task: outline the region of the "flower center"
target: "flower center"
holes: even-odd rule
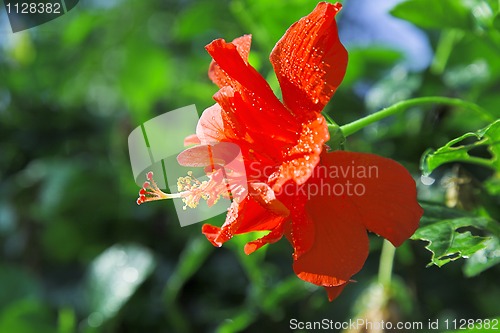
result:
[[[201,199],[206,200],[209,207],[217,203],[221,197],[228,199],[232,198],[231,192],[223,181],[224,177],[220,170],[216,170],[208,175],[207,173],[208,180],[201,181],[194,177],[192,171],[188,172],[186,177],[179,177],[177,183],[178,193],[167,194],[161,190],[153,179],[153,172],[148,172],[146,176],[147,180],[139,192],[139,197],[136,202],[139,205],[145,202],[168,199],[176,199],[180,198],[184,203],[183,209],[186,211],[187,207],[193,208],[197,207]]]

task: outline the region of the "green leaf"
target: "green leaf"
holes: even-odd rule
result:
[[[235,333],[240,332],[247,328],[250,324],[254,322],[256,317],[256,313],[249,309],[241,312],[233,318],[228,319],[218,326],[215,332],[220,333]]]
[[[493,21],[493,25],[494,29],[499,30],[500,30],[500,14],[497,14],[494,19]]]
[[[446,28],[455,28],[467,30],[473,28],[473,19],[470,11],[460,0],[408,0],[397,5],[391,10],[391,14],[396,17],[406,20],[424,28],[435,28],[439,29]]]
[[[421,85],[422,79],[421,75],[408,73],[400,68],[396,67],[391,70],[391,72],[375,83],[366,95],[365,100],[366,105],[369,111],[375,112],[381,109],[405,100],[411,98],[412,94],[418,90]]]
[[[41,303],[40,301],[26,299],[15,302],[1,310],[0,317],[0,332],[32,333],[51,333],[55,332],[55,328],[53,324],[53,319],[51,315],[50,308]]]
[[[485,247],[472,255],[466,263],[464,267],[464,273],[467,277],[471,277],[476,276],[485,270],[490,268],[495,265],[500,263],[500,242],[498,238],[491,238],[484,242]]]
[[[139,286],[151,273],[155,265],[152,253],[147,249],[137,245],[115,245],[108,249],[99,256],[91,263],[87,283],[86,295],[87,293],[90,303],[90,313],[88,321],[95,324],[91,326],[99,326],[107,320],[112,319],[126,302],[134,293]]]
[[[483,28],[487,28],[491,27],[495,15],[498,10],[498,0],[464,0],[464,5],[468,7],[474,18],[478,26]]]
[[[500,173],[496,173],[495,175],[486,181],[484,185],[489,194],[493,196],[500,196]]]
[[[421,203],[421,205],[424,210],[424,214],[421,219],[420,224],[420,228],[422,228],[432,224],[443,220],[452,219],[456,219],[466,217],[472,217],[472,215],[464,211],[459,210],[450,208],[436,204],[425,203]]]
[[[173,306],[176,299],[182,288],[188,281],[200,268],[208,258],[214,248],[205,238],[201,236],[190,241],[185,247],[179,259],[179,263],[167,282],[164,292],[164,298],[168,307]]]
[[[202,235],[188,242],[180,256],[178,264],[167,282],[163,292],[163,296],[166,308],[168,309],[167,315],[170,322],[176,329],[179,332],[187,332],[189,329],[189,322],[182,311],[177,301],[177,298],[185,285],[193,275],[197,273],[201,267],[206,261],[214,248]]]
[[[473,225],[478,222],[482,224],[486,222],[482,219],[466,218],[451,220],[445,220],[420,229],[410,238],[414,239],[423,240],[428,242],[427,249],[433,253],[430,265],[434,264],[440,267],[449,262],[464,257],[466,258],[485,247],[484,242],[487,238],[484,237],[474,236],[468,231],[462,233],[458,231],[459,228],[475,226]]]
[[[468,162],[490,167],[500,172],[500,120],[497,120],[485,128],[474,133],[470,132],[465,134],[458,138],[452,140],[442,147],[435,151],[429,150],[424,153],[421,162],[421,169],[425,175],[429,175],[436,168],[443,164],[453,162]],[[486,147],[493,157],[487,158],[472,156],[470,153],[471,150],[480,147]],[[477,140],[471,144],[466,144],[462,142],[469,139]]]
[[[260,305],[263,310],[270,316],[275,318],[279,317],[281,311],[279,309],[281,304],[295,300],[299,300],[305,296],[310,294],[309,286],[302,280],[293,275],[281,281],[275,286],[268,289],[262,299]]]
[[[342,82],[342,87],[346,88],[354,84],[361,79],[377,79],[381,77],[382,73],[386,73],[395,63],[403,58],[402,53],[396,50],[385,48],[378,46],[372,46],[370,47],[354,47],[349,50],[349,58],[347,70],[344,78]]]
[[[461,258],[468,258],[482,249],[486,248],[487,242],[500,234],[498,223],[484,217],[477,217],[436,205],[423,205],[425,213],[420,227],[410,239],[428,241],[427,249],[433,254],[429,266],[433,264],[440,267],[451,261]],[[476,236],[471,231],[482,233],[489,234],[486,236]]]
[[[7,308],[8,305],[22,299],[39,299],[42,293],[42,289],[39,282],[28,270],[19,268],[18,266],[1,264],[0,267],[0,285],[9,287],[2,287],[0,291],[0,309]]]

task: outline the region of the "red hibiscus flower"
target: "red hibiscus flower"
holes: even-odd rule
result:
[[[221,88],[214,96],[216,104],[204,111],[196,129],[196,135],[186,139],[186,143],[197,143],[178,156],[179,163],[188,166],[205,166],[211,181],[190,186],[179,186],[179,196],[192,208],[201,197],[213,204],[220,196],[233,199],[225,223],[220,227],[204,224],[202,231],[211,243],[218,247],[235,235],[255,231],[269,231],[268,235],[247,244],[244,250],[248,255],[266,244],[277,242],[285,235],[293,247],[293,269],[299,278],[326,288],[330,300],[334,299],[362,267],[368,255],[368,230],[386,238],[398,247],[416,230],[422,211],[416,200],[416,190],[414,181],[408,172],[396,161],[370,154],[340,151],[326,152],[329,135],[327,123],[321,112],[343,79],[347,64],[347,52],[339,40],[335,18],[342,5],[322,2],[308,15],[291,26],[272,51],[270,58],[280,84],[283,102],[278,99],[262,76],[247,62],[252,36],[246,35],[228,43],[221,39],[215,40],[205,48],[213,58],[208,77]],[[244,170],[227,167],[233,157],[225,148],[228,142],[240,148]],[[139,203],[168,196],[147,182],[141,192]],[[220,172],[231,172],[232,183],[224,183]]]

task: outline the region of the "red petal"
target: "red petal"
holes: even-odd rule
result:
[[[202,143],[196,134],[193,134],[188,136],[184,139],[184,146],[188,146]]]
[[[345,284],[338,286],[328,287],[324,287],[328,295],[329,300],[330,302],[332,301],[340,295],[340,294],[347,285],[349,283],[345,283]]]
[[[323,116],[319,115],[317,118],[302,125],[302,130],[295,146],[288,150],[284,161],[279,168],[278,173],[270,181],[276,181],[273,186],[274,191],[279,191],[283,185],[289,180],[293,180],[296,184],[300,185],[306,182],[309,178],[320,159],[319,155],[322,153],[323,144],[330,138],[326,121]]]
[[[249,185],[252,197],[262,206],[271,212],[278,215],[284,216],[288,216],[290,212],[286,206],[280,201],[276,197],[274,192],[267,184],[263,183],[251,183]]]
[[[286,201],[287,206],[292,210],[292,223],[287,226],[286,235],[294,249],[293,257],[295,260],[301,256],[313,246],[315,238],[315,230],[313,222],[305,211],[305,206],[308,199],[302,192],[303,187],[297,187],[293,184],[297,193],[288,194],[288,189],[285,189],[284,193],[290,195],[291,200]]]
[[[241,234],[254,231],[259,231],[272,230],[285,221],[287,217],[283,215],[276,214],[267,209],[270,207],[265,207],[258,203],[253,196],[247,196],[242,204],[240,204],[239,213],[240,224],[237,233]]]
[[[234,136],[232,132],[230,127],[225,126],[223,119],[223,112],[220,105],[216,104],[206,109],[205,109],[200,118],[196,130],[196,134],[202,143],[207,144],[209,143],[225,141],[226,138],[230,138]]]
[[[347,65],[347,52],[339,40],[335,16],[341,8],[341,3],[333,5],[322,1],[311,13],[291,26],[275,47],[271,54],[270,59],[273,65],[281,87],[284,102],[296,114],[313,111],[320,112],[328,102],[343,79]]]
[[[226,221],[221,228],[209,225],[204,225],[202,231],[210,242],[216,246],[219,247],[235,235],[255,231],[273,230],[280,226],[286,220],[285,216],[275,214],[270,211],[261,205],[251,196],[246,196],[241,202],[233,201],[226,217]]]
[[[223,113],[227,116],[225,122],[229,123],[235,135],[234,140],[240,140],[241,143],[251,144],[258,151],[264,151],[269,155],[278,158],[282,158],[282,150],[285,150],[286,146],[290,147],[296,142],[301,125],[280,103],[278,110],[269,105],[265,99],[261,98],[256,94],[250,93],[246,90],[240,91],[230,87],[224,87],[215,94],[214,98],[223,109]]]
[[[220,87],[227,86],[231,85],[232,80],[220,67],[216,61],[212,61],[210,65],[208,75],[211,80]],[[243,62],[248,63],[248,57],[250,49],[251,43],[251,35],[245,35],[235,39],[230,43],[235,45],[240,57],[245,61]]]
[[[189,148],[185,149],[185,150],[178,154],[177,159],[178,163],[183,166],[199,167],[203,167],[208,166],[215,167],[216,162],[214,160],[212,154],[212,146],[208,145],[200,145]]]
[[[406,169],[393,160],[370,154],[337,151],[322,154],[320,164],[315,168],[314,174],[305,185],[309,199],[306,205],[306,211],[313,222],[314,234],[314,242],[310,250],[297,258],[294,264],[294,270],[299,277],[315,284],[328,287],[342,285],[361,269],[368,253],[367,228],[387,238],[396,246],[411,236],[416,229],[423,212],[416,199],[416,190],[415,183]],[[311,224],[302,226],[305,233],[310,233]]]
[[[279,224],[276,228],[271,231],[266,235],[254,241],[252,241],[246,244],[244,248],[245,254],[249,255],[259,249],[264,245],[274,243],[278,241],[282,238],[284,231],[283,225]]]
[[[386,238],[396,246],[400,245],[414,233],[417,228],[423,212],[417,201],[417,195],[415,182],[408,171],[401,165],[393,160],[371,154],[338,151],[322,155],[321,165],[328,166],[329,171],[334,171],[333,166],[338,170],[349,171],[341,179],[331,179],[329,183],[342,181],[344,183],[348,181],[352,184],[358,184],[358,194],[363,187],[367,191],[362,195],[345,196],[340,198],[336,197],[336,201],[350,202],[354,207],[352,219],[356,219],[358,223],[362,223],[366,228]],[[356,169],[347,170],[349,166]],[[334,175],[330,172],[330,176]]]
[[[207,45],[206,49],[220,67],[230,78],[228,84],[237,91],[247,90],[252,96],[256,96],[265,101],[272,109],[284,109],[283,105],[279,101],[266,81],[256,70],[241,57],[235,45],[231,43],[227,43],[222,39],[218,39]]]
[[[223,166],[230,165],[234,167],[238,167],[237,163],[232,163],[240,155],[240,149],[236,144],[229,142],[219,142],[219,143],[204,145],[200,145],[188,148],[178,154],[177,159],[178,163],[183,166],[200,167],[210,167],[210,170],[216,169],[216,166]],[[244,168],[243,163],[241,160],[241,168]]]
[[[349,281],[351,277],[361,269],[368,255],[368,238],[364,226],[352,220],[356,213],[357,207],[339,200],[327,195],[315,195],[311,194],[310,198],[306,205],[307,214],[313,223],[314,233],[314,241],[310,249],[295,260],[293,268],[296,274],[302,279],[317,285],[329,287],[342,285]],[[306,184],[311,191],[321,184],[317,178]]]
[[[222,245],[215,242],[215,240],[220,232],[220,228],[212,225],[206,224],[205,223],[202,227],[202,232],[206,237],[214,246],[219,247]]]

